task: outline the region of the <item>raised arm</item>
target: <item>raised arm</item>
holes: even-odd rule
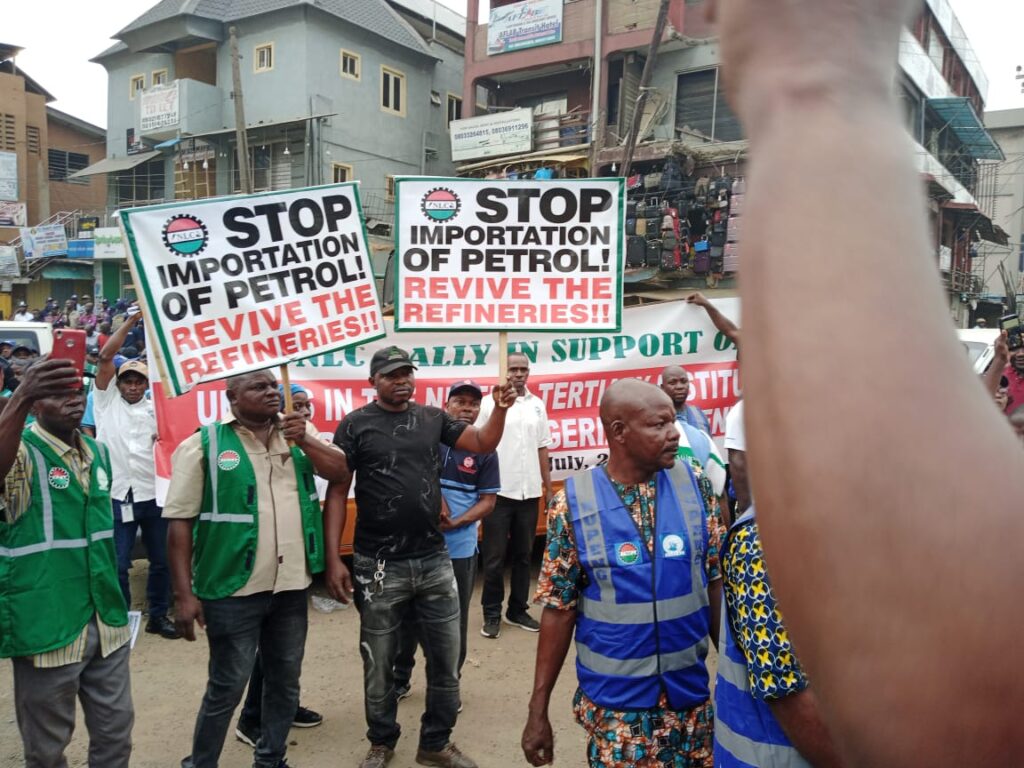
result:
[[[129,316],[123,323],[108,339],[100,351],[98,368],[95,380],[95,387],[99,390],[106,390],[109,384],[116,377],[116,369],[114,365],[114,358],[122,348],[127,337],[132,329],[142,318],[142,313],[138,312]]]
[[[454,447],[458,449],[474,453],[489,453],[494,452],[502,436],[508,408],[514,404],[517,396],[515,388],[507,382],[503,385],[496,386],[492,393],[495,405],[487,421],[479,427],[470,425],[463,431]]]
[[[727,337],[734,345],[738,346],[739,342],[739,327],[724,315],[700,292],[694,292],[686,297],[687,302],[699,306],[705,310],[717,330]]]
[[[285,438],[292,442],[302,450],[311,461],[317,474],[331,482],[338,483],[347,483],[352,480],[345,454],[336,446],[321,439],[300,413],[293,412],[281,415],[281,422]]]
[[[1024,539],[1024,453],[968,365],[952,330],[929,239],[922,185],[892,88],[900,32],[912,4],[891,0],[731,0],[719,3],[720,31],[731,96],[749,137],[754,158],[748,178],[744,271],[742,280],[744,381],[747,405],[748,457],[756,505],[766,511],[762,526],[768,563],[792,634],[845,756],[851,765],[1011,765],[1024,753],[1024,735],[1016,712],[1024,703],[1024,677],[1007,671],[1007,651],[1024,632],[1024,614],[1014,608],[1024,576],[1024,561],[1008,553],[1008,543]],[[828,245],[813,255],[791,247],[791,226],[797,217],[805,240]]]

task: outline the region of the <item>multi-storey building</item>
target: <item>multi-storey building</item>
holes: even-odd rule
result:
[[[465,119],[453,134],[460,174],[528,175],[543,167],[546,175],[618,175],[628,162],[632,202],[627,213],[627,235],[645,240],[646,256],[635,250],[626,280],[660,279],[676,286],[729,288],[741,264],[742,192],[747,146],[740,123],[726,101],[719,71],[720,50],[706,15],[707,0],[671,0],[661,40],[652,39],[661,2],[650,0],[491,0],[488,18],[481,17],[479,0],[469,0],[463,97]],[[897,89],[905,103],[908,129],[914,141],[923,178],[928,187],[937,258],[949,290],[951,314],[962,325],[982,293],[980,241],[1005,239],[985,206],[989,164],[1003,157],[980,121],[988,82],[947,0],[929,0],[915,24],[903,31]],[[522,141],[490,142],[476,138],[501,116],[505,113],[504,136],[516,135],[511,116],[525,114]],[[627,147],[645,63],[657,49],[631,156]],[[800,247],[799,222],[794,222],[793,247]],[[477,145],[468,147],[462,137],[474,137]]]
[[[1008,294],[1019,295],[1024,293],[1021,277],[1024,272],[1024,108],[985,112],[985,126],[1003,150],[1006,159],[997,166],[991,186],[992,192],[991,214],[993,221],[1008,234],[1007,244],[982,243],[980,249],[985,257],[985,272],[987,293],[994,298],[1006,298]]]
[[[464,18],[430,0],[327,0],[315,3],[293,0],[162,0],[114,36],[119,41],[94,59],[108,70],[108,138],[106,158],[78,175],[105,173],[111,178],[109,205],[119,207],[240,192],[230,31],[236,29],[252,190],[274,190],[357,179],[370,217],[384,222],[393,196],[393,176],[400,174],[449,174],[452,170],[446,132],[449,119],[458,115],[462,78]]]

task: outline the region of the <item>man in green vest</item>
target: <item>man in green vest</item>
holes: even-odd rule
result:
[[[111,495],[111,468],[108,450],[77,430],[85,408],[81,380],[70,361],[44,358],[31,364],[0,416],[0,582],[0,657],[13,659],[15,710],[24,748],[25,765],[31,768],[64,768],[64,753],[75,726],[76,699],[81,702],[90,738],[88,765],[92,768],[128,768],[134,719],[129,678],[129,626],[126,606],[117,579]],[[37,419],[27,430],[24,423],[31,412]]]
[[[169,520],[169,559],[176,602],[176,626],[186,640],[195,641],[195,623],[206,629],[210,655],[208,685],[197,717],[191,754],[182,761],[183,768],[216,768],[231,720],[253,668],[257,645],[261,653],[264,682],[260,736],[256,744],[254,767],[284,768],[287,736],[298,706],[300,672],[307,629],[307,591],[312,575],[324,569],[323,526],[313,473],[335,482],[347,482],[350,477],[343,452],[323,440],[299,412],[282,414],[277,382],[269,372],[261,371],[237,375],[226,382],[231,412],[225,419],[204,427],[183,442],[174,453],[172,475],[163,513]]]

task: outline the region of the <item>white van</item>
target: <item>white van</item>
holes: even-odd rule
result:
[[[981,375],[988,368],[994,356],[994,344],[1000,333],[1000,329],[990,328],[974,328],[970,329],[958,329],[958,337],[965,348],[975,372]]]
[[[0,341],[9,341],[14,346],[26,346],[36,350],[41,354],[47,354],[52,350],[53,342],[53,332],[52,327],[49,323],[39,322],[28,322],[0,321]]]

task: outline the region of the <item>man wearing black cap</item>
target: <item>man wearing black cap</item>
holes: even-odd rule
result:
[[[480,522],[493,511],[500,486],[498,461],[495,453],[477,454],[441,445],[441,515],[439,527],[444,533],[457,585],[460,613],[460,644],[458,671],[460,677],[467,653],[467,636],[470,602],[477,569],[478,533]],[[452,418],[467,424],[474,424],[481,410],[482,390],[477,383],[469,379],[456,382],[450,387],[445,409]],[[395,664],[395,689],[400,700],[409,694],[415,651],[418,644],[418,629],[414,621],[406,621],[403,628],[398,657]]]
[[[507,408],[515,401],[515,389],[505,381],[493,391],[495,406],[491,417],[478,428],[456,419],[444,411],[413,402],[415,367],[406,351],[392,346],[377,351],[370,360],[370,380],[378,399],[348,414],[338,427],[334,442],[345,452],[349,472],[357,474],[356,493],[357,516],[354,543],[355,600],[361,619],[360,647],[364,665],[365,710],[371,747],[359,768],[383,768],[393,757],[400,732],[393,670],[403,618],[412,611],[416,614],[427,660],[427,693],[416,763],[447,768],[475,768],[476,763],[460,752],[450,740],[459,704],[459,602],[452,565],[441,526],[440,446],[480,454],[493,452],[502,436]],[[326,547],[337,549],[344,523],[351,476],[346,483],[332,483],[328,490],[324,519]],[[326,559],[326,582],[333,597],[347,602],[353,584],[339,556]]]

